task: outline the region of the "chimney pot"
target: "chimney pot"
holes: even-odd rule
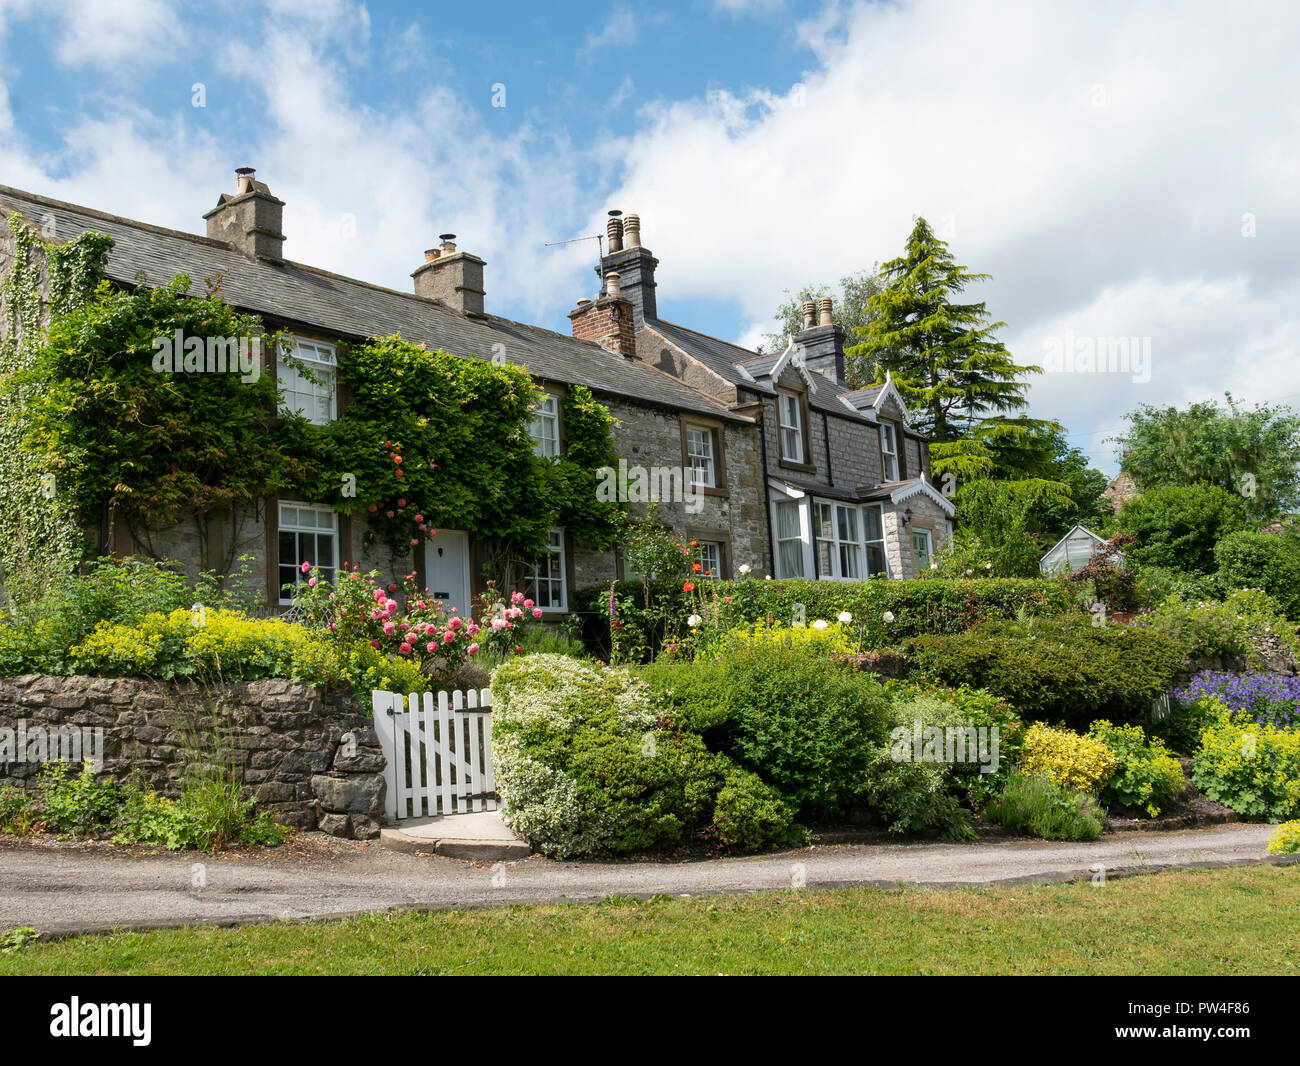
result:
[[[237,181],[236,182],[237,194],[242,194],[251,190],[253,186],[253,182],[256,169],[249,167],[236,168]]]
[[[440,253],[439,249],[435,248],[430,249],[426,249],[424,253],[426,262],[430,262],[439,257]]]
[[[620,294],[620,283],[621,277],[618,271],[610,271],[606,274],[605,281],[605,294],[610,297],[618,297]]]
[[[607,233],[609,252],[615,252],[623,250],[623,224],[619,217],[622,211],[612,210],[607,213],[611,216],[607,222]]]
[[[809,329],[815,325],[816,311],[816,305],[813,300],[809,299],[804,301],[802,306],[803,318],[803,329]]]
[[[833,325],[832,300],[830,297],[822,297],[819,302],[819,324],[824,326]]]
[[[638,214],[628,214],[624,220],[624,230],[626,248],[641,248],[640,218]]]

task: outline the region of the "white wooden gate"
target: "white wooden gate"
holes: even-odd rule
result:
[[[386,760],[386,816],[392,820],[497,809],[491,745],[491,691],[410,693],[409,699],[400,694],[377,690],[372,693],[373,718]]]

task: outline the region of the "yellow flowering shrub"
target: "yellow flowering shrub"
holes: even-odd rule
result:
[[[166,614],[153,612],[132,623],[101,623],[69,652],[77,671],[106,676],[136,676],[170,678],[199,677],[236,681],[278,676],[320,685],[348,683],[366,703],[372,688],[403,692],[427,689],[428,682],[415,663],[392,658],[361,640],[345,647],[327,640],[298,625],[277,619],[253,619],[240,612],[209,608],[201,612],[179,609]]]
[[[1250,820],[1278,822],[1300,815],[1300,732],[1257,721],[1250,712],[1228,713],[1225,709],[1217,721],[1203,732],[1193,765],[1193,781],[1210,799],[1223,804]]]
[[[1045,778],[1063,788],[1097,795],[1105,787],[1119,767],[1119,759],[1104,742],[1093,738],[1080,735],[1068,730],[1052,728],[1035,722],[1025,733],[1021,769],[1024,775]]]
[[[783,647],[800,649],[814,646],[828,654],[835,653],[856,654],[858,638],[851,626],[834,621],[814,620],[811,624],[790,626],[779,623],[737,627],[722,632],[710,642],[707,652],[712,655],[723,654],[729,649],[746,650]]]
[[[1293,820],[1280,824],[1270,836],[1268,842],[1268,850],[1270,854],[1291,854],[1300,853],[1300,820]]]

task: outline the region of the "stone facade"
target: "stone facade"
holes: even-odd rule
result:
[[[219,697],[200,686],[121,678],[24,676],[0,679],[0,752],[22,732],[31,758],[50,755],[31,745],[51,731],[103,729],[103,765],[100,772],[124,781],[140,774],[148,787],[175,798],[180,792],[187,760],[225,745],[249,790],[279,822],[304,830],[317,829],[340,837],[376,838],[385,803],[384,758],[370,716],[362,711],[351,692],[327,691],[277,678],[226,685]],[[33,787],[41,762],[22,760],[0,761],[0,784]]]

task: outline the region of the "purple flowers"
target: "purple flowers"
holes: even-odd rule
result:
[[[1189,684],[1174,691],[1174,698],[1183,705],[1189,705],[1204,697],[1218,700],[1232,711],[1250,711],[1261,724],[1268,723],[1283,729],[1300,728],[1300,677],[1256,672],[1241,674],[1204,671],[1195,676]]]

